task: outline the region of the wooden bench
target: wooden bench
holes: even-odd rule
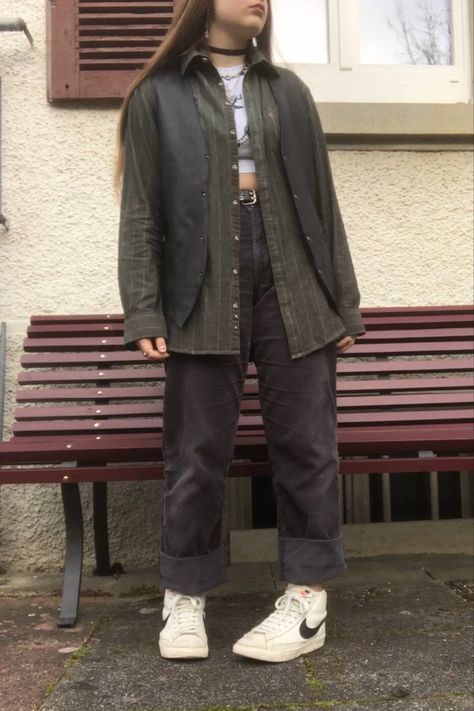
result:
[[[163,474],[161,443],[164,368],[144,360],[140,353],[126,350],[122,345],[123,315],[44,315],[31,316],[24,345],[11,440],[0,443],[0,484],[51,483],[61,484],[65,518],[66,544],[62,601],[58,626],[74,626],[78,615],[83,553],[83,526],[79,482],[92,482],[96,575],[111,575],[121,564],[110,564],[107,525],[107,481],[161,479]],[[401,472],[473,472],[473,341],[474,309],[471,305],[446,307],[362,308],[367,333],[338,358],[338,431],[340,470],[342,475]],[[271,473],[260,412],[255,367],[249,364],[230,476],[267,476]]]

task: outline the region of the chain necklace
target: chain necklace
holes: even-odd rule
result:
[[[221,78],[228,80],[235,78],[243,74],[245,74],[248,69],[250,65],[247,61],[243,65],[242,69],[240,70],[235,74],[221,74]],[[218,67],[219,72],[220,74],[221,69],[224,69],[224,67]]]
[[[243,75],[245,75],[249,67],[249,63],[245,63],[240,71],[235,74],[221,74],[221,78],[228,82],[233,79],[236,79]],[[225,87],[226,96],[228,101],[234,106],[237,97],[231,90],[228,83]],[[234,86],[238,85],[236,83]]]
[[[245,75],[250,65],[249,62],[245,62],[241,70],[234,74],[221,74],[221,78],[228,82],[233,79],[235,79],[243,75]],[[227,100],[232,106],[234,109],[236,101],[242,96],[239,94],[234,94],[230,89],[229,85],[224,85]],[[249,136],[248,125],[246,125],[243,134],[240,139],[237,140],[238,144],[240,145],[249,141]],[[238,84],[236,82],[235,86]]]

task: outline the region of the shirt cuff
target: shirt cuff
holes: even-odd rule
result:
[[[168,333],[166,323],[163,313],[158,311],[139,313],[124,319],[123,345],[128,350],[135,351],[139,349],[135,341],[142,338],[155,338],[159,337],[168,338]]]
[[[350,335],[352,336],[363,335],[366,331],[360,312],[358,308],[354,308],[350,309],[337,310],[343,321],[346,330],[343,335]]]

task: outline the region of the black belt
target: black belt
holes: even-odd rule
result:
[[[239,189],[239,199],[242,204],[255,204],[259,198],[256,190],[250,189]]]

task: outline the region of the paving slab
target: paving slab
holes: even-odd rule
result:
[[[128,568],[121,573],[117,573],[111,576],[98,576],[89,572],[83,573],[81,583],[81,597],[96,594],[139,597],[141,591],[145,597],[151,594],[160,594],[160,579],[157,566],[144,569]],[[213,595],[227,595],[235,591],[246,593],[251,592],[275,590],[275,583],[271,563],[257,562],[231,565],[226,567],[227,582],[219,586],[212,591]],[[0,573],[0,598],[5,595],[11,595],[28,597],[34,595],[54,594],[61,595],[63,576],[61,572],[50,573],[46,572],[26,573],[11,571]]]
[[[464,554],[407,554],[401,555],[382,554],[371,556],[362,556],[355,558],[347,558],[348,571],[325,582],[325,586],[329,589],[345,589],[349,587],[364,587],[370,584],[383,585],[398,584],[411,585],[425,580],[427,575],[432,578],[446,581],[457,578],[463,580],[472,579],[474,573],[472,556]],[[271,561],[270,565],[274,578],[278,578],[278,564]]]
[[[469,695],[473,687],[472,661],[473,639],[473,621],[471,607],[442,583],[433,581],[417,586],[370,587],[365,591],[337,591],[328,605],[328,616],[332,612],[332,623],[328,625],[328,640],[323,653],[312,655],[314,674],[320,683],[324,699],[334,701],[366,700],[368,708],[372,700],[401,696],[415,700],[448,693]],[[432,708],[431,701],[425,707]]]
[[[0,711],[29,711],[33,709],[46,692],[51,683],[55,684],[64,672],[65,663],[69,662],[79,648],[89,639],[94,619],[103,607],[103,601],[96,599],[82,601],[82,616],[75,628],[57,628],[57,621],[60,598],[36,596],[32,598],[22,598],[8,597],[0,598]]]
[[[41,707],[41,711],[83,711],[87,708],[123,711],[161,711],[230,706],[237,707],[254,704],[263,705],[275,703],[311,703],[314,697],[312,690],[305,682],[307,673],[302,659],[296,660],[286,665],[283,674],[281,665],[259,664],[233,655],[231,645],[257,618],[265,616],[273,604],[274,595],[215,597],[209,601],[207,608],[207,627],[211,653],[209,658],[204,660],[165,660],[160,657],[158,649],[158,633],[161,625],[159,600],[150,601],[145,608],[133,604],[126,607],[112,606],[91,640],[80,664],[72,668]]]

